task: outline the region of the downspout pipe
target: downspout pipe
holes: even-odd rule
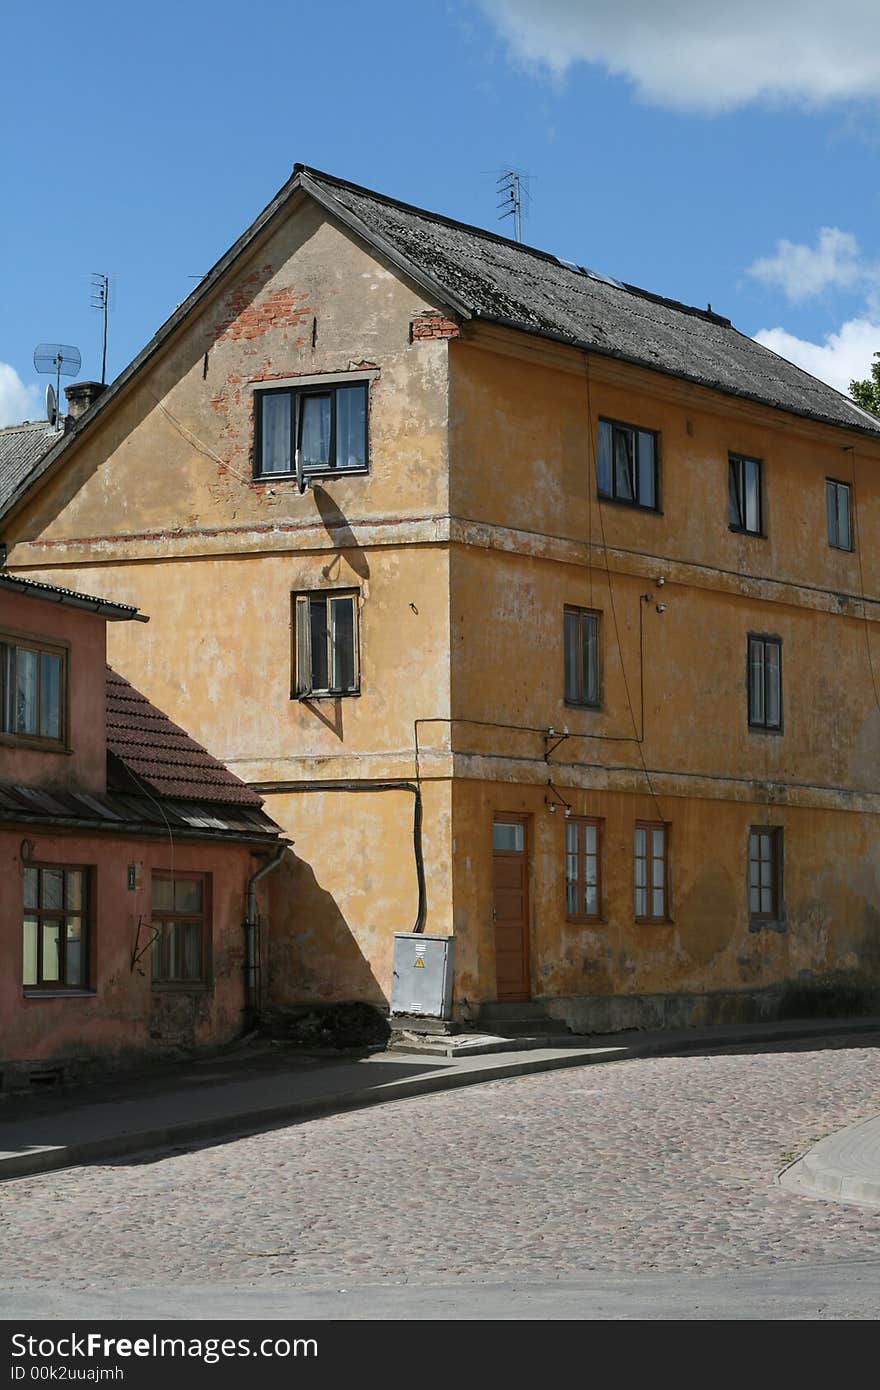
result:
[[[257,1019],[258,1006],[257,925],[258,920],[257,905],[257,883],[279,866],[291,842],[283,841],[273,856],[258,869],[248,880],[247,893],[247,905],[245,927],[245,989],[246,1015],[249,1025],[253,1025]]]

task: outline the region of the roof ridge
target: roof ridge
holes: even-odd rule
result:
[[[486,229],[404,201],[298,162],[294,166],[294,172],[363,194],[385,205],[392,206],[440,224],[478,236],[545,261],[574,275],[600,279],[611,287],[694,315],[726,327],[732,327],[732,321],[727,317],[667,296],[659,295],[628,282],[614,281],[589,271],[577,262],[570,262],[559,255]]]

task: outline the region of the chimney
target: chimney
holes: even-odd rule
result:
[[[68,403],[68,426],[79,420],[106,389],[106,385],[93,381],[80,381],[64,387]]]

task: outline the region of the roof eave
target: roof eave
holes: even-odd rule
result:
[[[766,409],[808,420],[836,429],[851,430],[880,443],[880,418],[874,417],[848,398],[843,398],[871,424],[862,426],[855,422],[835,420],[821,414],[773,403],[754,393],[738,391],[724,385],[697,379],[683,372],[648,363],[631,355],[601,347],[594,342],[578,339],[547,329],[475,310],[473,316],[475,321],[492,324],[517,332],[560,343],[582,352],[626,362],[643,370],[653,372],[737,399],[747,400]]]

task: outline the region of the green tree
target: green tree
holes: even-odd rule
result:
[[[859,405],[875,414],[880,415],[880,352],[875,352],[873,362],[871,366],[871,378],[862,380],[851,380],[849,389],[852,399]]]

